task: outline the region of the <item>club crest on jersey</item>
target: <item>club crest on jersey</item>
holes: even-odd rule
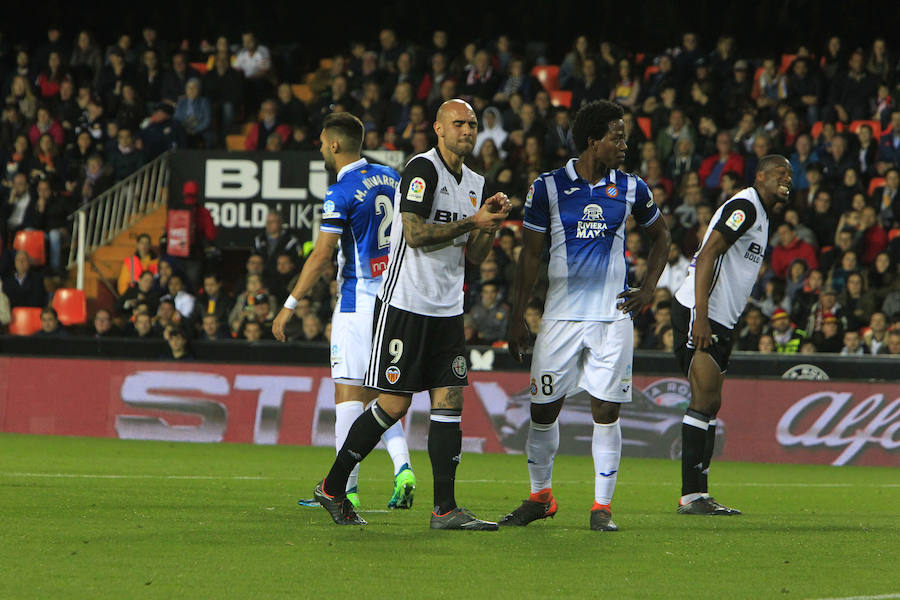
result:
[[[323,219],[340,218],[340,214],[335,211],[335,206],[334,202],[330,200],[326,200],[323,205]]]
[[[741,210],[735,210],[729,217],[726,222],[726,226],[734,231],[737,231],[746,218],[746,214]]]
[[[533,198],[534,192],[534,185],[532,184],[529,188],[526,195],[525,200],[525,206],[527,207],[531,207],[531,203]]]
[[[537,386],[536,379],[532,377],[529,391],[531,396],[536,396],[538,391]]]
[[[602,207],[594,203],[585,206],[582,220],[577,222],[577,226],[576,237],[582,239],[590,239],[602,236],[607,229],[607,225],[604,219],[603,214]]]
[[[461,379],[466,377],[467,370],[466,359],[461,355],[456,356],[451,363],[451,368],[453,372],[457,377]]]
[[[617,197],[618,193],[618,189],[614,184],[610,184],[612,185],[607,186],[606,191],[607,195],[612,198],[613,198]]]
[[[477,207],[478,202],[478,198],[475,192],[470,190],[469,193],[469,198],[473,206],[473,207]]]
[[[426,183],[424,179],[420,177],[415,177],[410,183],[408,192],[406,196],[406,199],[413,202],[422,202],[424,198],[424,194],[426,189]]]
[[[395,366],[389,366],[385,372],[385,376],[388,382],[393,385],[397,382],[400,376],[401,372],[399,368]]]

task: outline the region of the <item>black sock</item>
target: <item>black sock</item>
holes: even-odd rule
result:
[[[457,507],[454,494],[455,482],[455,474],[460,459],[462,434],[459,422],[447,422],[431,421],[428,438],[428,450],[432,465],[434,484],[434,513],[443,514]]]
[[[704,493],[708,493],[708,477],[710,465],[715,446],[716,430],[716,419],[712,418],[709,423],[709,426],[707,430],[703,458],[703,469],[700,478],[700,491]]]
[[[682,432],[682,495],[702,492],[701,482],[709,417],[695,410],[688,409],[683,419]]]
[[[353,423],[332,467],[325,479],[323,487],[326,493],[333,495],[344,495],[349,476],[354,467],[365,458],[378,443],[383,433],[395,423],[396,419],[391,418],[376,402]]]

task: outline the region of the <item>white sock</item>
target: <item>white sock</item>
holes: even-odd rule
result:
[[[552,470],[554,457],[559,447],[559,426],[557,421],[551,424],[542,424],[531,421],[527,439],[526,449],[528,460],[528,467],[531,484],[531,492],[536,493],[543,489],[552,487]]]
[[[615,488],[621,455],[622,438],[619,419],[610,424],[601,424],[595,423],[592,440],[592,453],[594,461],[595,479],[595,503],[603,505],[610,505]]]
[[[337,403],[335,407],[335,447],[339,452],[346,439],[352,425],[358,417],[362,415],[364,410],[364,406],[362,402],[353,401]],[[359,465],[357,464],[352,470],[347,483],[346,490],[350,490],[358,486],[358,479]]]
[[[399,472],[402,467],[410,463],[410,455],[404,430],[402,426],[402,422],[399,420],[383,433],[382,439],[393,463],[395,476]]]

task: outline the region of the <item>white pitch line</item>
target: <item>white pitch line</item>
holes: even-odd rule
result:
[[[858,596],[835,598],[828,598],[816,599],[819,600],[879,600],[900,599],[900,593],[890,593],[892,594],[878,595]]]
[[[295,477],[245,476],[187,475],[116,474],[9,472],[0,472],[0,477],[79,479],[107,479],[111,480],[140,479],[162,480],[255,481],[304,481]],[[850,483],[815,483],[793,482],[717,482],[716,487],[788,487],[811,488],[900,488],[900,483],[886,483],[882,484],[864,483],[860,484]],[[522,479],[510,480],[484,479],[457,479],[457,483],[472,484],[490,483],[495,484],[519,484],[527,480]],[[675,484],[671,482],[637,482],[619,481],[618,486],[638,486],[669,487]],[[588,480],[557,481],[557,484],[573,485],[583,483]],[[389,481],[388,479],[374,478],[366,478],[367,481]]]

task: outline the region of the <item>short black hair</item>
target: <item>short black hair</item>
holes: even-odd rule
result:
[[[621,105],[605,100],[600,100],[586,104],[577,112],[572,129],[573,137],[577,152],[584,152],[587,148],[590,139],[600,140],[609,132],[609,123],[624,118],[624,109]]]
[[[757,171],[758,173],[763,172],[776,167],[781,166],[789,162],[784,156],[777,154],[770,154],[763,157],[759,160]]]
[[[54,318],[54,319],[58,320],[58,316],[57,312],[54,308],[50,307],[44,307],[42,311],[41,312],[41,316],[45,315],[46,314],[51,314]]]
[[[364,134],[364,126],[360,119],[350,113],[344,112],[327,114],[323,122],[323,130],[331,130],[336,132],[340,136],[346,139],[350,146],[349,150],[356,152],[361,151]]]

